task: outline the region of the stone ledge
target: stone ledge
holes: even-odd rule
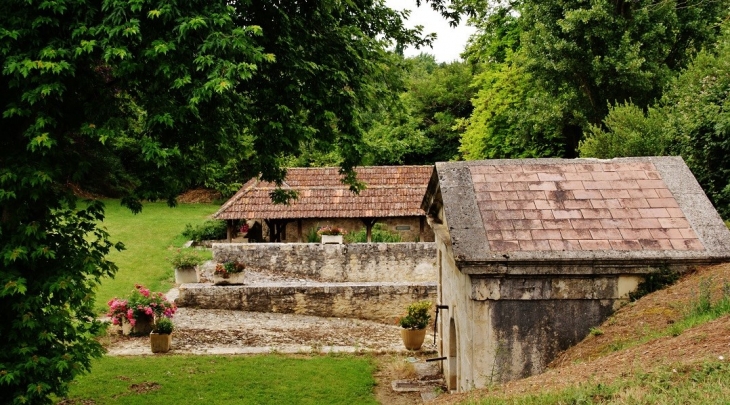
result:
[[[398,317],[402,315],[406,307],[412,302],[427,299],[435,302],[437,298],[437,283],[311,283],[307,285],[296,286],[288,285],[250,286],[214,286],[210,284],[184,284],[179,287],[179,296],[176,300],[176,304],[181,307],[192,307],[206,309],[224,309],[257,312],[266,312],[363,319],[371,320],[391,324]]]
[[[341,244],[297,243],[259,243],[253,244],[231,243],[213,244],[213,256],[215,261],[240,260],[246,265],[247,270],[257,272],[275,272],[285,277],[302,278],[324,282],[408,282],[413,283],[436,282],[438,278],[436,267],[436,247],[434,242],[408,242],[404,243],[363,243]]]

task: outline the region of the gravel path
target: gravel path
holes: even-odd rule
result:
[[[171,353],[186,354],[256,354],[274,352],[286,353],[337,352],[359,352],[392,353],[405,351],[400,336],[400,328],[396,325],[387,325],[372,321],[340,318],[326,318],[303,315],[249,312],[213,309],[179,308],[173,319],[176,328],[174,333]],[[107,346],[109,355],[125,356],[130,355],[151,355],[148,337],[130,337],[113,335]],[[429,334],[424,345],[423,350],[434,350],[433,339]],[[168,298],[174,299],[178,293],[175,289],[168,293]]]

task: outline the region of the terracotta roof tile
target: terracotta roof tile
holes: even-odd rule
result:
[[[703,246],[653,163],[647,162],[626,162],[618,163],[491,165],[486,161],[481,165],[469,166],[477,202],[487,234],[490,251],[572,250],[704,250]]]
[[[358,180],[366,184],[367,188],[356,195],[349,191],[349,187],[342,183],[338,168],[289,168],[282,188],[286,190],[295,190],[299,197],[288,205],[276,205],[271,202],[270,193],[276,189],[275,184],[251,179],[213,216],[220,219],[262,218],[267,219],[324,218],[342,218],[420,216],[425,215],[420,206],[424,194],[433,170],[433,166],[373,166],[356,168]]]

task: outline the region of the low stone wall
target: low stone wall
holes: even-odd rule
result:
[[[316,285],[288,286],[284,285],[276,286],[213,286],[209,284],[181,284],[176,304],[182,307],[212,308],[258,312],[266,312],[364,319],[387,323],[393,323],[397,317],[402,315],[406,307],[413,302],[426,299],[436,302],[437,288],[436,283],[320,283]]]
[[[243,262],[249,271],[275,272],[288,277],[298,277],[325,282],[408,282],[413,283],[437,281],[436,256],[435,243],[362,243],[335,245],[326,245],[310,243],[287,243],[213,244],[213,259],[220,262],[237,259]]]

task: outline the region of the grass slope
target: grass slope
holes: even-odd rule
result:
[[[82,403],[86,400],[93,400],[95,404],[207,404],[377,404],[372,393],[374,364],[368,357],[334,356],[297,357],[274,355],[252,357],[194,356],[107,357],[93,362],[93,373],[79,378],[73,383],[66,403]]]
[[[122,297],[128,295],[136,283],[143,284],[154,291],[167,291],[173,285],[174,279],[173,269],[166,260],[170,253],[167,249],[171,246],[180,246],[185,242],[181,235],[186,223],[196,224],[201,223],[219,208],[215,204],[180,204],[172,209],[164,203],[145,203],[142,212],[135,215],[128,209],[121,206],[118,200],[105,200],[106,210],[106,218],[102,225],[110,234],[113,242],[122,241],[127,249],[121,252],[113,251],[107,258],[118,265],[119,270],[115,278],[104,280],[97,293],[96,308],[101,312],[106,311],[107,307],[106,302],[113,297]]]

